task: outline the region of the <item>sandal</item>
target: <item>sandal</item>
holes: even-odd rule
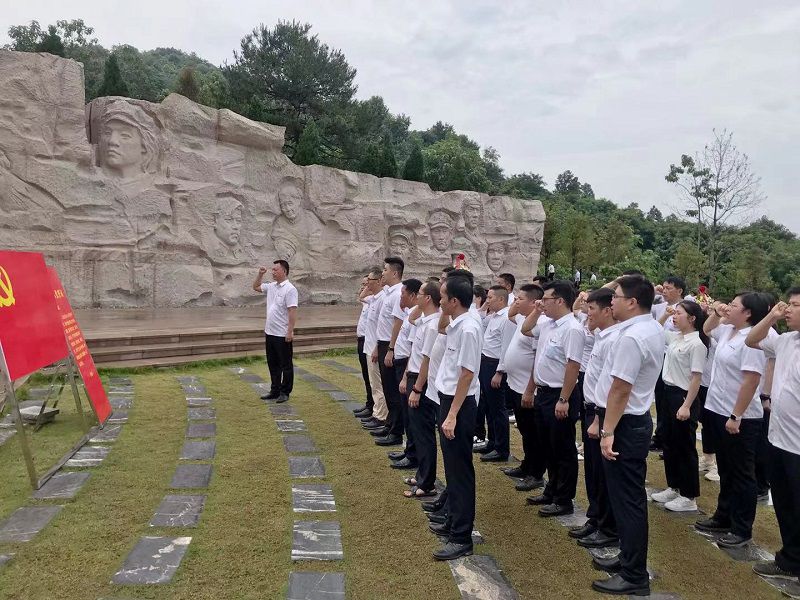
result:
[[[409,490],[403,492],[404,497],[409,498],[423,498],[435,496],[437,495],[436,489],[425,491],[415,485]]]
[[[403,477],[403,483],[410,486],[415,486],[417,485],[417,481],[415,477],[411,476],[407,477]]]

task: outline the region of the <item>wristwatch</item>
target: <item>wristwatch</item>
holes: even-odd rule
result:
[[[614,437],[614,432],[612,431],[601,430],[600,435],[601,438],[605,438]]]
[[[414,387],[412,387],[412,392],[417,393],[419,395],[423,394],[421,390],[418,390]]]
[[[731,413],[729,419],[735,422],[738,421],[740,417],[737,417],[735,414]]]
[[[388,346],[387,351],[392,351],[393,353],[394,349],[393,347],[389,347]]]
[[[568,403],[568,399],[564,399],[563,397],[559,397],[558,402],[564,404],[564,403]]]

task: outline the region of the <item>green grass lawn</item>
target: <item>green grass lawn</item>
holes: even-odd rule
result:
[[[430,555],[438,546],[417,501],[402,498],[404,472],[389,470],[385,449],[379,448],[337,402],[298,378],[292,399],[320,451],[336,499],[337,513],[294,514],[291,509],[291,487],[286,453],[274,420],[251,387],[219,364],[174,370],[152,370],[130,374],[135,384],[134,409],[111,453],[74,500],[30,543],[0,546],[0,552],[17,552],[13,560],[0,570],[0,599],[84,599],[102,598],[225,599],[284,598],[290,570],[344,571],[348,599],[459,599],[448,565],[434,561]],[[497,467],[478,463],[478,512],[476,525],[488,542],[475,550],[493,555],[523,598],[590,598],[589,583],[600,575],[590,567],[588,554],[567,538],[565,529],[555,521],[540,519]],[[689,529],[691,518],[677,518],[654,508],[651,512],[651,562],[660,575],[653,588],[675,592],[686,598],[704,598],[735,590],[738,597],[779,598],[779,594],[753,575],[748,564],[736,563]],[[207,387],[217,411],[217,453],[206,505],[198,527],[184,529],[150,528],[148,522],[168,488],[183,443],[186,424],[186,402],[175,375],[196,374]],[[169,585],[148,587],[116,586],[108,582],[141,535],[187,535],[193,538],[179,571]],[[292,563],[290,556],[292,524],[295,519],[335,519],[342,523],[344,561]],[[0,519],[22,504],[33,503],[15,438],[0,448]],[[59,421],[34,436],[38,468],[44,472],[81,434],[70,414],[71,399],[65,399]],[[296,362],[361,399],[363,392],[360,377],[336,371],[310,358]],[[773,552],[780,541],[771,509],[760,508],[754,537]],[[701,507],[713,509],[716,485],[704,481]],[[648,477],[653,486],[663,485],[663,468],[655,456]],[[263,361],[248,364],[249,371],[266,376]],[[520,454],[519,436],[512,429],[513,453]],[[354,355],[337,357],[342,363],[358,366]]]

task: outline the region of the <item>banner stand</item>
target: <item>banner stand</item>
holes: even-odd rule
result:
[[[21,415],[15,393],[13,382],[8,376],[5,369],[0,369],[5,380],[8,385],[8,396],[10,399],[10,405],[16,426],[17,434],[25,462],[31,484],[34,490],[39,489],[39,482],[36,471],[33,458]]]
[[[75,365],[73,356],[71,351],[67,358],[66,371],[67,377],[70,384],[75,402],[77,412],[79,416],[81,427],[85,434],[88,432],[90,428],[83,411],[82,404],[75,376]]]

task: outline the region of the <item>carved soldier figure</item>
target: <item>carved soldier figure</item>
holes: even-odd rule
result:
[[[304,197],[301,181],[291,178],[285,178],[281,184],[278,193],[278,201],[281,212],[275,219],[271,232],[272,241],[281,258],[288,261],[292,259],[292,264],[301,268],[318,262],[321,255],[321,247],[324,225],[316,215],[302,206]]]
[[[464,235],[473,248],[465,250],[472,255],[473,263],[485,256],[487,252],[487,244],[482,231],[483,225],[484,207],[480,197],[476,195],[468,197],[464,202],[462,208],[464,223]]]
[[[411,260],[414,255],[415,247],[414,239],[415,239],[414,233],[409,228],[402,226],[391,226],[389,229],[389,256],[398,256],[402,258],[407,262]]]
[[[452,217],[445,210],[434,210],[429,214],[428,223],[432,248],[441,255],[449,258],[449,254],[454,236],[454,225]]]

